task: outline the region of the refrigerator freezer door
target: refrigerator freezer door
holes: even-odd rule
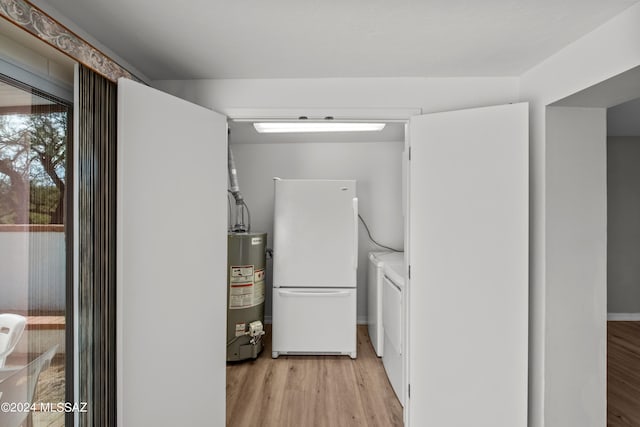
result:
[[[358,217],[356,191],[356,182],[352,180],[285,180],[275,179],[274,231],[274,287],[356,287]]]
[[[340,289],[314,288],[294,289],[276,288],[273,293],[273,306],[272,357],[276,358],[282,354],[346,354],[356,358],[356,290],[352,288]]]

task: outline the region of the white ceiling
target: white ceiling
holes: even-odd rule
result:
[[[181,2],[149,0],[45,0],[48,4],[152,79],[353,77],[450,76],[517,76],[632,5],[639,0],[341,0],[192,0]]]

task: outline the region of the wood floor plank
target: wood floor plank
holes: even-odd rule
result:
[[[397,411],[393,405],[387,405],[391,401],[397,401],[395,394],[383,369],[379,369],[380,365],[380,360],[376,355],[370,340],[368,333],[358,334],[358,348],[361,349],[359,356],[360,362],[356,365],[357,369],[356,376],[358,380],[359,392],[362,397],[363,406],[367,419],[367,425],[372,427],[403,426],[402,415],[402,411]],[[378,390],[378,393],[370,393],[369,390]]]
[[[270,325],[266,327],[265,351],[255,360],[227,364],[227,426],[236,427],[302,427],[354,427],[363,426],[397,427],[402,426],[402,408],[386,376],[381,360],[376,356],[369,339],[366,326],[358,326],[358,358],[353,360],[346,356],[281,356],[277,359],[271,359]]]
[[[260,425],[276,425],[281,418],[282,409],[284,400],[286,377],[288,369],[287,364],[272,364],[265,360],[264,363],[267,367],[267,372],[264,381],[264,395],[260,403],[258,416],[261,420]],[[270,348],[264,351],[266,355],[270,355],[271,350]]]
[[[607,331],[608,338],[607,357],[607,426],[612,427],[640,427],[640,322],[609,321]]]

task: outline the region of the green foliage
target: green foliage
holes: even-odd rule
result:
[[[49,224],[51,219],[51,215],[34,212],[29,212],[29,218],[30,224]]]
[[[60,199],[60,190],[56,187],[52,185],[46,186],[38,185],[32,180],[30,188],[30,198],[29,221],[32,224],[49,224],[58,206]]]
[[[2,175],[0,173],[0,224],[11,224],[15,223],[15,212],[12,207],[13,203],[10,184],[1,179]]]

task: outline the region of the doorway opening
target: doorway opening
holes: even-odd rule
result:
[[[384,365],[373,349],[366,325],[368,321],[368,288],[367,273],[369,252],[389,251],[373,242],[361,222],[358,235],[357,302],[357,358],[353,360],[346,356],[306,355],[271,357],[273,269],[273,261],[267,260],[265,295],[265,321],[266,325],[265,350],[254,360],[227,363],[227,425],[247,425],[259,418],[266,425],[279,425],[286,419],[290,425],[307,425],[320,418],[337,425],[359,420],[364,424],[379,423],[392,426],[403,426],[403,410],[387,376]],[[231,120],[229,142],[235,159],[240,187],[251,214],[251,232],[267,232],[267,248],[273,248],[274,201],[274,176],[285,179],[332,180],[355,179],[357,187],[358,211],[372,237],[380,244],[403,251],[405,229],[404,216],[405,196],[403,156],[405,145],[404,122],[388,122],[382,132],[259,134],[255,131],[252,120]],[[252,404],[246,399],[256,399]]]
[[[606,369],[612,369],[611,358],[616,358],[618,337],[616,318],[621,320],[620,313],[607,316],[614,310],[636,310],[621,303],[617,287],[631,271],[626,259],[634,254],[624,246],[633,241],[632,230],[633,222],[626,219],[635,194],[624,188],[630,184],[624,156],[630,156],[636,147],[621,135],[612,134],[613,113],[637,104],[633,99],[640,97],[640,67],[636,67],[547,106],[546,117],[546,288],[547,334],[545,362],[547,372],[562,372],[562,378],[549,375],[546,388],[555,394],[544,397],[550,405],[561,402],[564,408],[598,424],[618,425],[616,417],[636,416],[615,414],[630,407],[624,402],[630,395],[620,396],[620,391],[613,391]]]
[[[640,98],[608,108],[607,113],[607,314],[607,425],[613,426],[634,424],[640,424],[640,409],[636,403],[640,400],[640,319],[640,268],[637,260],[640,250],[640,167],[640,102]]]

